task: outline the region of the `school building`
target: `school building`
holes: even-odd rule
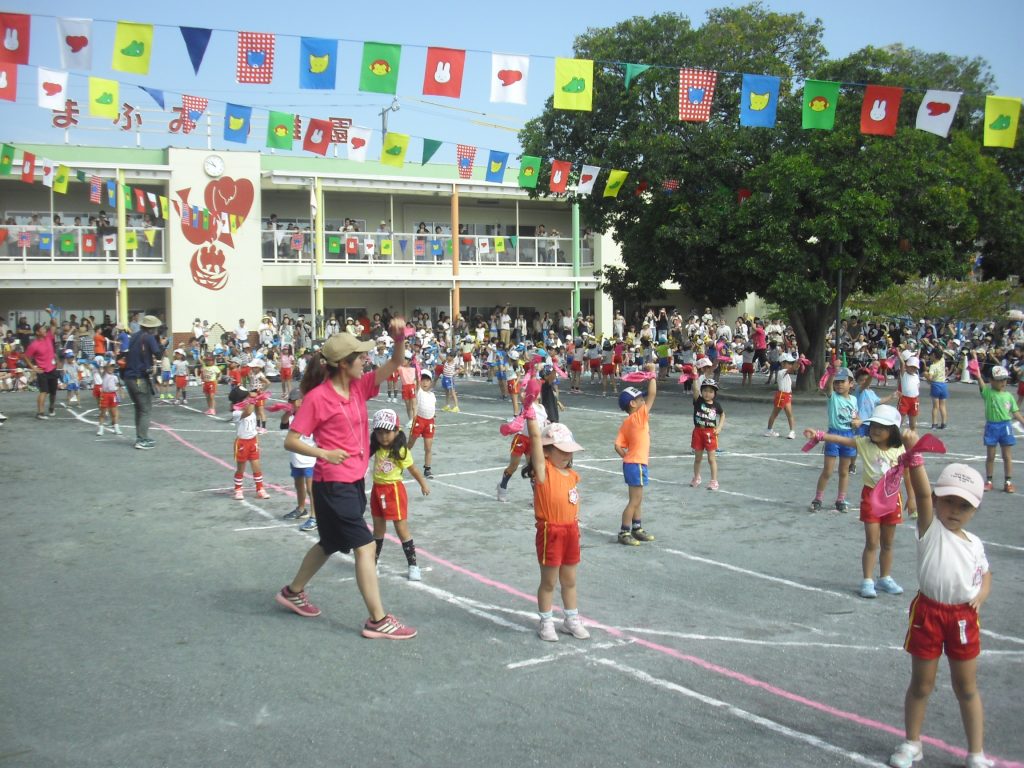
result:
[[[572,203],[552,198],[532,200],[516,183],[486,183],[482,166],[468,179],[460,179],[454,166],[408,163],[400,169],[333,158],[189,149],[144,149],[18,144],[18,148],[72,169],[66,194],[57,194],[42,183],[43,163],[37,160],[35,184],[24,183],[17,160],[9,176],[0,176],[0,307],[12,328],[18,315],[42,320],[42,308],[53,303],[66,315],[125,318],[136,311],[161,315],[173,334],[187,334],[196,317],[233,329],[242,317],[253,327],[264,314],[368,316],[387,308],[393,313],[427,312],[487,316],[495,305],[509,304],[513,315],[573,310],[594,315],[598,330],[610,332],[613,310],[610,298],[599,290],[595,270],[622,260],[611,236],[584,232]],[[664,303],[687,311],[695,305],[674,285]],[[111,207],[106,183],[119,180],[126,192]],[[100,203],[90,200],[92,176],[102,180]],[[109,221],[90,222],[103,211]]]

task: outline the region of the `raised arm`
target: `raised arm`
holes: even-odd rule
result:
[[[530,440],[531,461],[535,482],[542,484],[546,481],[546,467],[540,427],[531,408],[528,412],[527,418],[527,422]]]
[[[919,454],[911,459],[911,463],[907,471],[917,507],[917,528],[919,537],[927,531],[933,522],[933,503],[931,487],[922,457]],[[909,429],[904,431],[902,436],[904,447],[908,452],[919,440],[917,433]]]
[[[375,370],[375,382],[379,385],[396,372],[404,360],[405,347],[406,341],[405,330],[406,324],[403,317],[394,317],[391,321],[389,329],[394,342],[391,356],[388,361]]]
[[[649,379],[648,384],[648,388],[645,398],[646,406],[649,412],[653,408],[657,395],[657,377]],[[654,363],[648,363],[645,367],[646,370],[653,373],[657,373],[657,365]]]

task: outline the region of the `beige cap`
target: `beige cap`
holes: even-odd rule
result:
[[[572,433],[568,427],[560,423],[552,423],[545,427],[541,437],[542,445],[552,445],[556,448],[565,452],[574,452],[584,450],[583,447],[576,442]]]
[[[145,315],[140,322],[140,326],[144,328],[158,328],[162,325],[162,321],[158,317],[151,315]]]
[[[375,348],[375,344],[373,340],[362,341],[351,333],[342,332],[333,335],[327,340],[321,349],[321,353],[327,362],[336,364],[353,353],[369,352]]]
[[[936,496],[943,496],[954,495],[964,499],[976,509],[981,505],[984,491],[982,476],[974,469],[966,464],[954,463],[945,467],[936,481],[933,491]]]

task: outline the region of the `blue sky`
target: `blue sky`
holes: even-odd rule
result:
[[[634,0],[627,4],[604,2],[560,2],[472,3],[461,0],[433,3],[392,0],[367,6],[350,3],[307,3],[307,7],[263,0],[244,2],[143,4],[118,0],[13,0],[2,10],[42,15],[33,19],[31,65],[60,69],[55,19],[46,16],[93,17],[94,67],[89,74],[121,80],[121,98],[145,109],[143,146],[205,146],[205,137],[172,135],[164,130],[172,115],[160,114],[155,104],[135,84],[167,90],[167,108],[180,102],[179,92],[210,98],[212,112],[223,114],[225,100],[255,107],[257,119],[268,108],[316,117],[350,117],[356,124],[380,130],[380,110],[390,104],[392,97],[358,92],[357,77],[362,40],[378,40],[403,44],[399,90],[400,111],[389,116],[389,130],[447,141],[435,160],[454,163],[454,142],[518,153],[515,129],[540,112],[551,89],[554,56],[571,56],[573,38],[587,28],[611,25],[631,15],[648,15],[671,10],[685,14],[699,26],[709,8],[743,3]],[[990,63],[1000,95],[1024,96],[1024,74],[1018,37],[1024,18],[1024,1],[992,0],[983,7],[955,0],[768,0],[767,7],[782,12],[801,12],[824,21],[824,45],[835,58],[869,45],[882,46],[896,42],[934,52],[983,57]],[[64,132],[50,127],[50,113],[35,105],[35,67],[21,67],[18,102],[0,102],[0,140],[64,142]],[[116,19],[166,25],[155,28],[153,64],[147,77],[109,70]],[[298,90],[298,37],[305,35],[340,39],[337,90],[331,91]],[[467,72],[461,100],[421,96],[426,45],[468,49]],[[235,84],[236,31],[272,32],[278,34],[274,82],[265,86]],[[532,55],[527,106],[489,103],[490,51]],[[118,131],[104,120],[82,116],[80,126],[70,131],[70,144],[135,146],[135,135]],[[214,33],[198,76],[194,74],[177,25],[214,28]],[[87,101],[87,78],[72,75],[69,92],[84,106]],[[263,148],[263,122],[256,121],[247,149]],[[214,147],[244,148],[222,141],[220,119],[213,124]],[[413,137],[408,157],[419,158],[420,141]]]

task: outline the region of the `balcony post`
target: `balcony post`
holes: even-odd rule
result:
[[[581,300],[581,296],[579,284],[580,272],[580,226],[579,203],[573,201],[571,210],[572,216],[571,231],[572,241],[572,260],[574,283],[572,295],[572,315],[574,319],[580,311]]]
[[[116,174],[116,194],[117,232],[117,251],[119,275],[118,280],[118,322],[127,329],[129,318],[129,310],[128,287],[126,277],[126,202],[124,198],[124,191],[125,177],[122,169],[117,169]],[[102,242],[98,245],[102,249]]]
[[[450,299],[451,301],[450,322],[453,329],[455,325],[455,318],[459,314],[461,303],[459,273],[460,264],[458,243],[459,239],[459,201],[457,184],[453,183],[452,187],[451,208],[451,232],[452,254],[452,269],[453,285]]]

